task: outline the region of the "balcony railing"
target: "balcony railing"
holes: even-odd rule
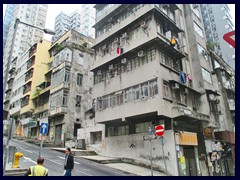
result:
[[[51,109],[49,111],[49,116],[52,116],[62,114],[66,114],[67,113],[67,109],[69,109],[65,106],[60,106],[56,107],[51,107]]]

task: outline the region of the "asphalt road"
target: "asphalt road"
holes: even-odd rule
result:
[[[115,169],[98,163],[81,158],[75,157],[74,168],[72,172],[72,176],[134,176],[136,175],[132,174]],[[19,165],[23,168],[28,168],[31,166],[36,164],[37,159],[39,155],[39,151],[40,147],[34,144],[30,144],[24,141],[22,141],[15,139],[11,139],[10,142],[10,146],[15,146],[17,147],[17,151],[23,153],[24,155],[20,160],[20,161]],[[49,169],[49,176],[62,176],[63,174],[63,166],[65,157],[64,153],[52,150],[51,149],[47,147],[43,147],[41,153],[45,160],[44,165],[45,167]],[[4,145],[6,141],[6,138],[4,138]]]

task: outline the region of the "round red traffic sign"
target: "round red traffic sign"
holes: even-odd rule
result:
[[[162,136],[164,133],[164,126],[160,125],[159,125],[155,127],[155,132],[157,136]]]

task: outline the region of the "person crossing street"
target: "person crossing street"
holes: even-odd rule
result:
[[[68,147],[65,151],[66,157],[65,155],[64,168],[64,176],[71,176],[71,172],[74,167],[74,158],[71,152],[71,149],[69,148]]]

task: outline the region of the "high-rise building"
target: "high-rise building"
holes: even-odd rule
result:
[[[7,35],[9,31],[9,27],[12,20],[13,13],[14,7],[16,5],[12,4],[8,4],[6,8],[4,19],[3,24],[3,50],[4,50],[7,38]]]
[[[149,156],[149,144],[152,151],[153,165],[171,175],[189,176],[194,175],[209,175],[210,166],[206,163],[207,158],[209,163],[214,149],[219,149],[219,143],[215,145],[215,140],[213,136],[213,131],[218,131],[220,126],[223,121],[218,97],[220,88],[216,76],[212,74],[213,70],[204,35],[204,28],[199,5],[185,4],[96,4],[96,22],[94,26],[96,31],[96,42],[93,47],[95,51],[95,59],[93,67],[94,77],[93,98],[95,102],[95,122],[105,125],[105,133],[104,140],[99,153],[111,157],[123,157],[133,159],[137,162],[150,165]],[[156,125],[164,125],[164,140],[159,142],[154,135]],[[232,132],[232,127],[229,122],[224,128]],[[233,173],[232,163],[229,172]],[[215,168],[214,173],[220,173]]]
[[[201,4],[201,12],[205,30],[207,42],[213,45],[214,45],[214,50],[216,53],[218,55],[228,64],[235,70],[235,49],[230,45],[223,39],[223,35],[229,32],[234,30],[234,25],[232,21],[232,18],[230,14],[230,10],[227,4]]]
[[[83,4],[82,6],[81,19],[81,23],[80,30],[81,30],[80,32],[86,36],[91,36],[89,37],[95,38],[95,29],[92,27],[95,23],[96,9],[94,8],[94,4]]]
[[[48,66],[47,64],[50,60],[50,56],[48,50],[50,46],[50,42],[45,40],[36,43],[31,47],[20,57],[16,59],[16,63],[11,72],[15,69],[15,77],[11,84],[13,84],[12,89],[12,93],[10,103],[10,108],[9,112],[12,118],[16,120],[17,127],[18,127],[16,131],[17,135],[23,136],[27,137],[31,130],[32,136],[36,136],[37,130],[37,121],[33,121],[32,113],[36,106],[34,103],[35,97],[38,93],[38,86],[45,82],[45,78],[44,74],[48,71]],[[45,109],[43,107],[45,100],[43,95],[42,99],[38,99],[37,104],[42,106],[41,111],[43,115]]]
[[[23,55],[24,52],[35,43],[42,39],[43,39],[44,33],[43,31],[20,23],[16,31],[16,36],[14,40],[14,42],[12,42],[14,37],[13,37],[15,29],[14,30],[15,20],[18,18],[22,22],[44,29],[45,27],[46,18],[48,5],[46,4],[16,4],[14,7],[12,14],[12,20],[11,20],[8,33],[5,47],[4,51],[3,62],[4,63],[3,68],[3,94],[6,89],[8,79],[6,79],[7,75],[10,72],[7,72],[8,67],[8,63],[12,63],[10,62],[17,57]],[[13,59],[9,59],[12,47],[13,45],[12,58]],[[5,106],[6,109],[9,106]]]
[[[64,34],[68,31],[72,29],[73,29],[78,32],[80,32],[80,26],[81,18],[80,11],[77,10],[75,11],[69,15],[68,15],[63,12],[60,13],[55,19],[55,23],[54,30],[56,34],[52,37],[52,42],[54,42]]]

